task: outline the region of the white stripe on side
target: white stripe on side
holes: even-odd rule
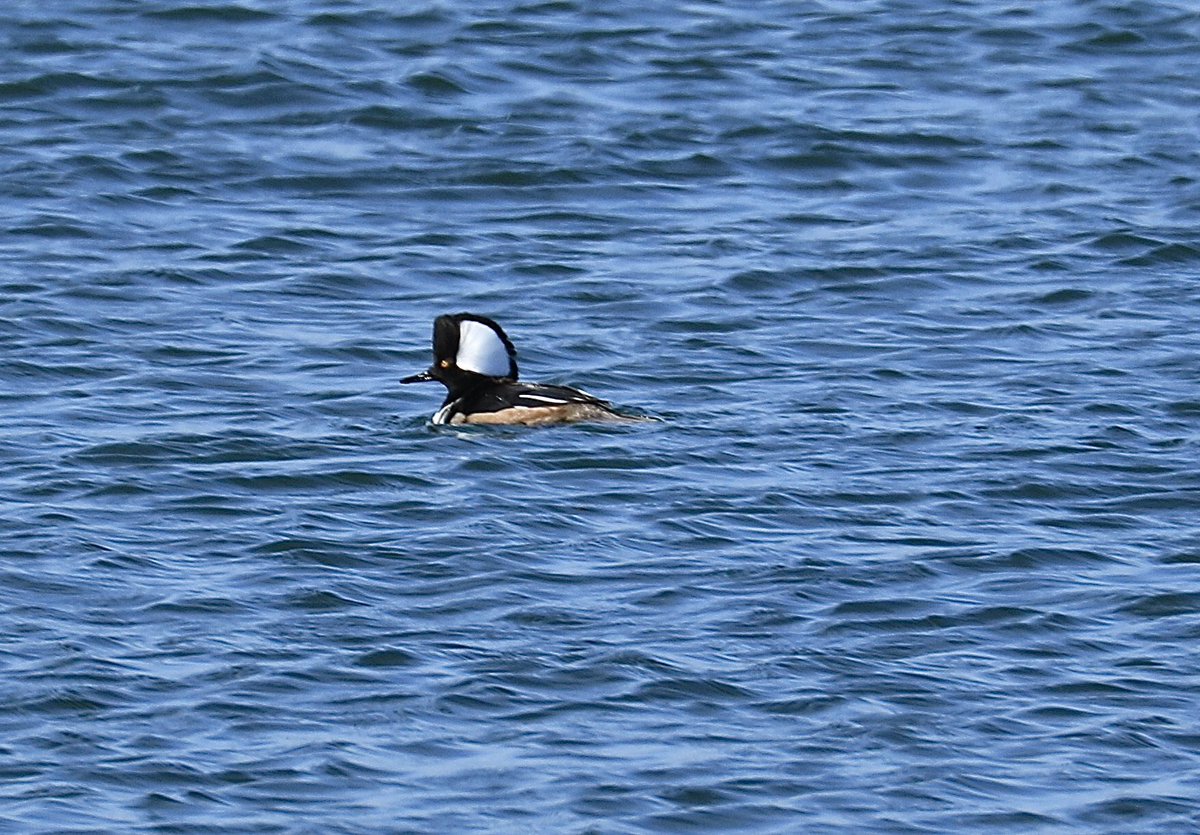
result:
[[[565,404],[571,402],[571,401],[561,398],[544,396],[526,393],[524,393],[519,395],[518,399],[523,400],[534,400],[552,404]]]

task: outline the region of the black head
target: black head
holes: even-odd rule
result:
[[[402,379],[401,384],[437,380],[446,386],[453,398],[481,384],[497,381],[516,381],[518,374],[515,348],[499,324],[487,317],[470,313],[437,316],[433,329],[433,347],[434,361],[430,368],[424,372]]]

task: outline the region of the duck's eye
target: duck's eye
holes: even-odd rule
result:
[[[449,368],[452,364],[449,359],[444,359],[439,362],[439,366],[442,368]]]

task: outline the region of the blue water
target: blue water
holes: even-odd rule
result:
[[[0,827],[2,832],[1192,832],[1200,830],[1200,19],[1193,4],[1098,2],[431,3],[394,11],[344,1],[18,2],[0,21]],[[432,318],[464,309],[496,317],[514,338],[528,379],[575,385],[662,420],[637,425],[449,431],[429,427],[441,389],[397,383],[428,364]]]

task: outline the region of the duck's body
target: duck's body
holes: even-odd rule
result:
[[[433,337],[434,363],[427,371],[404,379],[402,383],[437,380],[447,387],[447,397],[432,419],[433,424],[545,425],[583,421],[619,421],[638,420],[619,413],[607,402],[579,390],[564,386],[517,382],[518,373],[515,348],[501,327],[491,319],[475,314],[442,315],[435,319]]]
[[[562,386],[502,382],[476,389],[458,398],[448,399],[432,419],[434,424],[508,424],[541,425],[578,421],[621,419],[608,403],[578,390]]]

